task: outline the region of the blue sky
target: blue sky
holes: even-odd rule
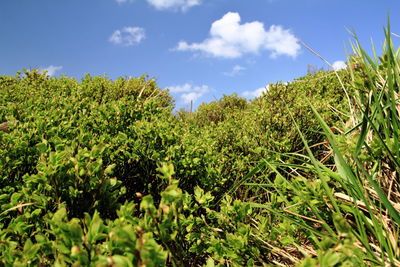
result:
[[[300,45],[298,39],[302,40],[332,63],[340,67],[340,62],[346,59],[345,46],[349,47],[350,36],[346,29],[354,29],[365,46],[369,47],[370,39],[374,40],[377,46],[381,46],[388,13],[391,15],[392,32],[400,33],[399,0],[393,0],[106,0],[0,0],[0,74],[13,75],[24,68],[47,69],[49,74],[57,76],[63,74],[80,79],[87,73],[94,75],[106,75],[112,79],[122,76],[139,76],[146,73],[155,78],[161,88],[169,88],[176,101],[177,108],[188,107],[192,99],[196,107],[202,102],[217,99],[224,94],[237,93],[248,98],[253,98],[269,83],[288,81],[306,74],[308,64],[325,67],[323,62]]]

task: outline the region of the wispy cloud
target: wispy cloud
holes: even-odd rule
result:
[[[190,104],[192,101],[195,102],[204,95],[209,92],[210,92],[210,88],[206,85],[197,86],[189,83],[186,83],[182,85],[170,86],[168,87],[169,91],[174,94],[178,94],[181,100],[186,104]]]
[[[242,71],[246,70],[246,68],[239,65],[235,65],[230,72],[224,72],[223,74],[227,76],[233,77],[239,75]]]
[[[115,0],[118,4],[129,3],[131,3],[135,1],[133,0]]]
[[[50,66],[43,68],[40,69],[40,72],[44,72],[46,71],[48,76],[53,76],[57,73],[56,72],[60,71],[63,67],[62,66],[58,66],[50,65]]]
[[[343,69],[347,67],[345,62],[343,61],[335,61],[332,65],[333,69],[337,71],[338,70]]]
[[[147,0],[148,3],[156,8],[156,9],[161,10],[179,10],[184,12],[188,10],[190,8],[201,4],[203,0]]]
[[[269,87],[269,85],[266,86],[261,88],[258,88],[258,89],[251,91],[245,91],[241,94],[245,97],[248,98],[252,98],[259,97],[264,93],[268,91]]]
[[[258,54],[265,49],[270,52],[272,57],[283,55],[289,56],[295,58],[299,53],[301,48],[296,37],[292,34],[290,30],[286,29],[279,25],[273,25],[266,31],[263,23],[257,21],[241,24],[241,18],[239,13],[229,12],[219,20],[212,23],[210,31],[210,37],[199,43],[188,43],[184,41],[179,42],[175,50],[180,51],[197,51],[202,52],[209,56],[227,58],[238,58],[248,53],[254,54]]]
[[[145,39],[145,31],[143,28],[139,27],[124,27],[124,28],[114,31],[112,35],[110,36],[109,41],[115,44],[126,46],[132,46],[138,44],[143,40]]]

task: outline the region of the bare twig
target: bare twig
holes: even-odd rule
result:
[[[34,203],[22,203],[15,206],[6,210],[1,213],[0,214],[1,215],[2,215],[8,212],[13,210],[17,210],[21,212],[22,208],[22,207],[34,205],[39,203],[35,202],[32,202]]]
[[[324,224],[323,222],[316,219],[312,218],[302,215],[298,214],[288,210],[290,208],[303,204],[303,202],[301,202],[284,208],[283,210],[288,213],[299,217],[304,219],[312,221],[320,224]]]

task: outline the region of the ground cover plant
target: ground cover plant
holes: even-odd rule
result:
[[[320,71],[287,83],[270,84],[268,92],[250,102],[234,94],[200,106],[196,112],[174,111],[173,98],[148,77],[110,79],[88,75],[79,81],[68,77],[52,78],[35,70],[25,70],[13,76],[0,76],[0,124],[0,149],[0,266],[269,266],[400,266],[399,231],[400,220],[399,155],[399,105],[400,65],[399,50],[394,47],[389,27],[381,56],[368,56],[355,37],[347,69],[339,71]]]

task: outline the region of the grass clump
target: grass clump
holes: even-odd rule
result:
[[[396,266],[400,265],[399,235],[400,225],[399,186],[398,128],[400,112],[398,98],[400,81],[399,70],[399,50],[394,48],[389,27],[385,31],[386,38],[381,57],[369,57],[356,38],[353,47],[354,54],[350,57],[347,70],[352,78],[347,85],[355,93],[353,98],[352,115],[339,131],[333,131],[313,105],[308,103],[321,126],[324,134],[329,143],[329,152],[334,160],[332,165],[317,159],[311,150],[309,144],[296,121],[297,130],[301,136],[307,152],[307,156],[298,156],[298,161],[304,163],[296,165],[266,162],[274,172],[281,182],[268,191],[271,195],[278,193],[282,199],[282,206],[287,220],[299,220],[304,227],[305,235],[312,245],[308,246],[309,252],[304,247],[304,241],[298,240],[297,249],[309,255],[301,262],[301,266],[319,265],[324,266],[356,266],[367,265]],[[323,235],[320,235],[306,228],[312,224]],[[263,207],[258,204],[253,203],[254,206]],[[275,213],[282,212],[276,208]]]

